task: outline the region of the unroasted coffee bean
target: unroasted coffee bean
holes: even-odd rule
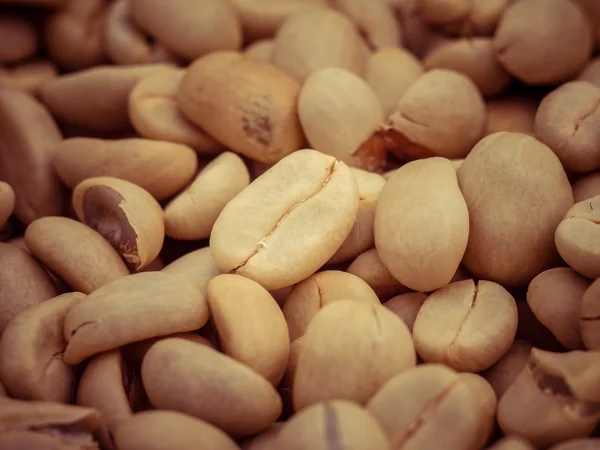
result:
[[[424,364],[397,375],[384,385],[367,404],[367,410],[377,418],[391,442],[393,449],[420,450],[441,448],[452,449],[481,448],[489,437],[493,429],[496,398],[490,386],[479,376],[472,374],[459,374],[448,367],[436,364]],[[448,426],[448,417],[452,417],[452,427]]]
[[[72,189],[87,178],[102,176],[120,178],[138,185],[160,200],[168,198],[182,189],[194,176],[197,165],[196,153],[186,146],[168,142],[134,138],[129,139],[109,140],[90,138],[70,138],[61,142],[54,151],[53,166],[63,182]]]
[[[281,400],[274,387],[264,378],[243,364],[206,346],[180,339],[165,339],[154,344],[147,353],[142,365],[142,379],[150,400],[156,408],[174,410],[197,417],[214,425],[233,436],[239,437],[258,433],[271,425],[281,413],[282,405]],[[198,402],[197,398],[204,398],[203,402]]]
[[[428,292],[442,287],[449,283],[456,271],[463,257],[469,235],[469,216],[466,203],[458,187],[455,169],[446,158],[428,158],[423,160],[410,162],[399,169],[389,178],[378,200],[374,222],[375,244],[382,261],[396,279],[409,288],[419,291]],[[424,204],[428,204],[429,214],[419,214]],[[399,192],[405,193],[399,196]]]
[[[194,285],[205,295],[208,282],[216,276],[222,273],[212,258],[211,252],[209,247],[205,247],[186,254],[177,259],[162,269],[162,271],[182,278]]]
[[[26,225],[39,217],[62,214],[65,206],[64,193],[59,180],[52,170],[51,164],[53,148],[62,140],[61,133],[49,112],[35,98],[20,90],[12,88],[0,87],[0,179],[10,184],[16,193],[15,216]]]
[[[223,2],[219,0],[177,0],[166,3],[160,0],[129,0],[131,15],[136,24],[172,52],[188,60],[192,60],[211,52],[221,50],[236,50],[242,45],[241,25],[233,7],[229,2]]]
[[[500,283],[506,286],[526,285],[538,274],[550,267],[556,260],[556,250],[554,244],[554,233],[564,214],[573,204],[571,187],[560,161],[548,147],[531,137],[517,133],[502,132],[488,136],[481,140],[469,154],[458,170],[458,183],[468,207],[470,224],[469,240],[463,262],[474,276]]]
[[[130,182],[112,177],[94,177],[86,179],[77,185],[73,191],[73,206],[78,219],[102,235],[117,251],[131,271],[140,271],[150,264],[158,255],[162,247],[165,235],[164,226],[164,213],[159,203],[144,189]]]
[[[380,425],[373,416],[356,404],[345,400],[332,400],[313,405],[296,414],[283,426],[276,439],[277,447],[292,450],[325,450],[334,449],[361,450],[376,449],[387,450],[393,448]]]
[[[76,292],[65,294],[45,301],[21,313],[8,324],[0,338],[0,379],[12,397],[28,400],[38,400],[68,403],[73,399],[76,382],[72,367],[65,363],[62,358],[66,343],[63,334],[65,317],[72,307],[86,296],[81,293]]]
[[[87,366],[80,380],[77,395],[77,405],[95,408],[102,414],[102,424],[100,432],[100,438],[105,449],[116,449],[114,433],[117,426],[131,417],[133,413],[132,408],[136,408],[141,399],[143,391],[141,381],[135,373],[127,367],[118,349],[94,356]]]
[[[600,140],[600,110],[598,106],[600,102],[600,87],[588,82],[577,81],[564,84],[546,96],[540,105],[536,115],[535,124],[535,134],[538,139],[550,147],[557,155],[566,169],[577,172],[588,172],[600,168],[600,151],[598,147]]]
[[[71,310],[65,318],[64,335],[68,342],[63,359],[70,364],[76,364],[97,353],[117,348],[128,343],[162,335],[199,329],[207,322],[209,314],[207,302],[201,293],[192,285],[172,275],[160,272],[147,272],[120,278],[95,291]]]
[[[507,9],[499,23],[494,39],[494,48],[499,60],[512,75],[525,83],[534,85],[547,84],[555,84],[568,80],[582,68],[592,52],[592,26],[581,9],[573,2],[566,0],[525,0],[515,2]]]
[[[294,341],[305,333],[307,327],[314,317],[322,308],[331,303],[340,300],[355,300],[378,306],[380,302],[375,293],[366,282],[354,275],[341,271],[329,270],[316,273],[295,286],[286,298],[282,310],[289,328],[289,335],[290,341]]]
[[[288,328],[283,314],[274,298],[258,283],[239,275],[223,274],[210,280],[207,287],[207,297],[211,315],[211,320],[218,332],[220,345],[224,353],[245,364],[263,376],[275,385],[279,384],[288,362],[289,346]]]
[[[294,409],[298,411],[312,404],[333,399],[346,399],[364,405],[378,389],[393,376],[412,367],[417,363],[412,340],[407,327],[397,316],[384,307],[351,300],[340,300],[327,305],[313,318],[303,337],[294,378],[293,393]]]
[[[192,63],[183,78],[177,96],[178,105],[186,118],[203,129],[232,151],[266,163],[274,163],[303,146],[304,138],[296,110],[297,98],[300,86],[295,80],[281,70],[269,64],[247,57],[240,53],[223,51],[212,53]]]
[[[544,448],[568,439],[587,436],[592,432],[600,417],[600,394],[597,381],[600,374],[600,352],[587,352],[577,351],[565,353],[552,353],[533,348],[527,365],[501,398],[498,407],[497,418],[503,433],[524,437],[537,447]]]
[[[115,433],[115,441],[120,450],[160,450],[168,448],[182,450],[240,450],[235,442],[224,432],[206,422],[175,411],[146,411],[137,414],[120,423]]]
[[[32,256],[26,251],[14,245],[6,243],[0,243],[0,282],[1,287],[0,294],[0,335],[9,323],[22,312],[58,295],[57,289],[43,266]]]
[[[600,194],[600,172],[594,172],[583,176],[573,183],[572,185],[574,200],[575,204],[585,200],[590,199]]]
[[[577,203],[566,213],[556,230],[555,239],[556,247],[560,255],[571,268],[590,279],[600,278],[600,254],[598,250],[600,243],[599,239],[600,233],[600,195]]]
[[[541,323],[552,332],[563,346],[568,349],[574,350],[583,348],[580,332],[579,321],[581,299],[591,282],[578,274],[570,268],[554,268],[541,273],[533,279],[528,288],[527,295],[527,301],[531,309]]]
[[[176,97],[181,81],[185,74],[183,69],[165,68],[142,77],[132,90],[129,96],[129,115],[132,125],[139,134],[148,139],[163,140],[188,145],[201,154],[211,155],[219,152],[222,145],[198,127],[186,119],[178,108]]]
[[[181,240],[195,240],[208,238],[219,215],[228,203],[245,188],[250,184],[250,177],[247,167],[239,156],[231,152],[224,152],[204,167],[188,187],[172,200],[165,208],[165,232],[170,237]]]
[[[495,392],[499,400],[527,364],[530,354],[532,346],[529,342],[521,339],[515,339],[507,353],[495,364],[490,368],[481,374],[491,385]]]
[[[362,253],[351,263],[347,270],[350,273],[357,276],[365,281],[374,291],[382,302],[387,300],[396,295],[411,291],[394,278],[381,260],[376,249],[374,248]]]
[[[408,293],[399,295],[391,298],[382,305],[394,312],[399,318],[401,318],[411,332],[412,334],[414,323],[419,311],[425,301],[429,295],[421,292],[416,292],[412,293]]]
[[[129,274],[128,270],[119,255],[101,235],[92,229],[74,220],[62,217],[46,217],[37,220],[28,227],[25,233],[25,241],[32,254],[75,290],[88,294],[108,283]],[[92,260],[89,255],[94,255]]]
[[[488,368],[498,361],[509,349],[514,339],[517,329],[518,315],[514,299],[503,287],[495,283],[483,280],[475,283],[470,279],[449,284],[445,287],[431,294],[420,309],[413,327],[413,336],[417,352],[425,361],[443,363],[459,371],[468,372],[478,372]],[[486,327],[481,326],[482,321],[486,321]]]
[[[313,150],[301,150],[288,156],[259,178],[228,203],[215,223],[210,240],[211,253],[221,271],[236,273],[255,280],[269,290],[289,286],[310,276],[332,256],[350,232],[357,215],[359,200],[357,185],[348,167],[343,163]],[[254,213],[261,210],[260,216]],[[287,189],[281,192],[283,185]]]
[[[273,49],[274,47],[274,39],[263,39],[254,42],[245,48],[244,51],[245,55],[253,57],[263,62],[270,63]]]
[[[580,320],[581,338],[586,348],[590,350],[600,350],[600,282],[596,281],[587,289],[581,300],[580,315]]]

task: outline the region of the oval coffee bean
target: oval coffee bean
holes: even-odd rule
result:
[[[571,269],[563,267],[548,270],[541,273],[532,280],[527,291],[527,302],[530,308],[542,325],[549,329],[562,345],[567,349],[574,350],[583,348],[579,324],[580,309],[581,299],[591,282]]]
[[[206,422],[175,411],[146,411],[134,415],[130,418],[122,421],[116,429],[115,440],[119,450],[161,450],[165,449],[190,450],[239,450],[238,445],[225,433],[216,427]]]
[[[221,146],[216,140],[185,118],[179,109],[176,98],[181,81],[185,74],[185,70],[173,68],[164,68],[147,75],[140,79],[132,90],[129,96],[129,115],[132,125],[140,135],[148,139],[162,140],[187,145],[203,155],[211,155],[219,152]]]
[[[386,450],[393,448],[380,425],[372,415],[356,404],[345,400],[332,400],[313,405],[296,414],[284,424],[276,439],[277,447],[289,450],[328,450],[332,449],[361,450],[375,449]]]
[[[0,336],[10,321],[24,311],[58,295],[56,287],[46,270],[31,254],[15,245],[0,242],[0,282],[0,322]]]
[[[321,267],[336,251],[350,232],[356,217],[359,201],[357,185],[348,167],[334,158],[312,150],[302,150],[289,155],[252,183],[231,201],[226,206],[215,223],[210,239],[210,245],[213,258],[221,270],[239,274],[255,280],[268,290],[286,287],[305,279]]]
[[[366,282],[354,275],[341,271],[329,270],[316,273],[295,286],[286,298],[282,309],[289,329],[289,335],[290,341],[294,341],[305,333],[307,327],[314,317],[322,308],[331,303],[340,300],[355,300],[378,306],[380,302],[375,293]]]
[[[208,282],[213,278],[222,273],[213,260],[210,248],[206,247],[188,253],[175,260],[163,268],[162,271],[174,275],[183,279],[194,285],[205,295]]]
[[[281,400],[274,387],[264,378],[245,365],[204,345],[186,341],[181,339],[165,339],[154,344],[145,356],[142,366],[142,379],[149,398],[156,408],[175,410],[205,420],[233,436],[240,437],[257,433],[265,429],[275,422],[282,410]],[[203,398],[203,402],[198,402],[197,398]]]
[[[132,342],[173,333],[196,330],[200,328],[207,322],[209,314],[206,299],[194,286],[172,275],[160,272],[148,272],[123,277],[96,290],[70,311],[65,320],[64,333],[68,343],[63,359],[70,364],[76,364],[97,353],[117,348]]]
[[[73,206],[79,220],[98,232],[115,248],[131,271],[138,271],[143,269],[155,260],[161,250],[164,239],[164,213],[160,205],[149,192],[138,186],[127,181],[111,177],[95,177],[86,179],[76,186],[73,192]]]
[[[596,280],[586,291],[581,299],[580,314],[580,321],[579,325],[581,330],[581,338],[586,348],[590,350],[600,350],[600,281]]]
[[[224,152],[204,167],[188,187],[173,199],[165,208],[165,228],[167,236],[181,240],[196,240],[208,238],[219,215],[227,204],[246,187],[250,184],[250,177],[247,167],[239,156],[231,152]]]
[[[364,405],[378,389],[393,376],[416,365],[416,356],[410,333],[404,323],[390,311],[384,307],[351,300],[339,300],[323,308],[310,323],[303,337],[294,378],[293,392],[294,406],[296,412],[317,402],[334,399],[346,399]]]
[[[519,339],[515,339],[509,351],[495,364],[490,368],[483,372],[482,375],[491,385],[495,392],[499,400],[527,364],[532,347],[530,343],[524,340]]]
[[[376,249],[374,248],[364,252],[357,256],[347,269],[348,273],[355,275],[362,279],[370,286],[377,295],[381,301],[385,301],[396,295],[411,291],[394,278],[381,260]]]
[[[501,286],[493,282],[466,280],[449,284],[431,294],[420,309],[413,327],[413,337],[417,353],[427,362],[443,363],[458,371],[465,372],[478,372],[493,366],[509,349],[517,332],[518,314],[514,298]],[[480,326],[485,322],[486,327]]]
[[[62,357],[66,344],[63,334],[64,320],[71,308],[84,298],[85,294],[73,292],[50,299],[21,313],[8,324],[0,338],[0,379],[12,397],[28,400],[54,401],[68,404],[73,399],[76,382],[72,367],[64,362]]]
[[[466,248],[469,235],[469,215],[465,201],[458,187],[456,172],[451,163],[446,158],[430,158],[411,162],[399,169],[389,178],[379,198],[376,209],[374,226],[376,247],[381,260],[393,276],[404,285],[417,291],[428,292],[442,287],[450,282],[458,268]],[[423,212],[423,204],[427,205],[427,213]]]
[[[428,294],[418,292],[408,293],[399,295],[391,298],[382,305],[389,309],[397,315],[407,326],[410,332],[413,332],[414,323],[417,317],[418,313],[426,299],[428,298]]]
[[[69,218],[61,217],[46,217],[34,221],[27,229],[25,233],[25,241],[32,254],[75,290],[88,294],[108,283],[129,274],[128,270],[119,255],[101,235],[87,226]]]
[[[56,147],[52,163],[55,170],[63,182],[72,189],[87,178],[102,176],[119,178],[135,184],[146,190],[158,200],[163,200],[170,197],[182,189],[194,176],[197,166],[197,156],[189,147],[168,142],[134,138],[129,139],[109,140],[90,138],[71,138],[65,140]]]
[[[437,364],[423,364],[395,376],[382,387],[372,398],[367,406],[367,410],[377,418],[391,442],[393,448],[408,450],[437,449],[442,441],[445,449],[453,450],[481,448],[493,432],[496,398],[490,386],[477,375],[457,373],[448,367]],[[448,417],[452,417],[452,426],[448,426]]]
[[[278,385],[287,366],[290,348],[287,325],[283,314],[274,298],[260,284],[239,275],[223,274],[210,280],[207,287],[207,297],[211,315],[211,320],[218,332],[220,345],[225,354],[243,363],[263,376],[273,384]]]

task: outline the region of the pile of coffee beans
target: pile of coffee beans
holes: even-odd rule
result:
[[[0,450],[600,450],[600,0],[0,0]]]

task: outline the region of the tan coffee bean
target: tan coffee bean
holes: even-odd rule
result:
[[[129,274],[128,270],[119,255],[101,235],[92,229],[74,220],[63,217],[47,217],[36,220],[28,227],[25,233],[25,241],[32,254],[37,258],[75,290],[88,294],[108,283]]]
[[[65,7],[55,12],[47,19],[44,29],[44,37],[47,50],[53,60],[64,69],[72,71],[84,69],[100,63],[104,60],[104,50],[103,35],[105,15],[105,4],[103,0],[70,0],[66,2]],[[86,102],[86,107],[90,104]]]
[[[178,104],[185,117],[206,131],[231,150],[261,162],[270,163],[276,162],[287,155],[303,146],[304,138],[298,117],[296,107],[299,85],[293,78],[271,65],[235,52],[215,52],[194,62],[188,69],[182,80],[177,97]]]
[[[263,287],[254,281],[239,275],[223,274],[210,280],[207,287],[207,297],[211,315],[211,319],[217,330],[221,347],[225,354],[247,365],[275,385],[279,384],[287,366],[290,349],[287,324],[283,314],[276,301]]]
[[[591,282],[578,274],[570,268],[561,267],[547,270],[535,277],[529,285],[527,292],[527,301],[531,309],[541,323],[552,332],[564,347],[571,350],[583,349],[580,332],[579,321],[581,299]]]
[[[130,92],[141,78],[158,70],[168,67],[164,64],[148,64],[133,66],[98,66],[71,74],[63,75],[45,84],[41,91],[41,99],[57,119],[66,124],[78,127],[91,132],[116,132],[131,129],[128,111],[128,100]],[[82,102],[83,97],[86,101]]]
[[[28,58],[36,53],[39,45],[37,33],[34,24],[25,16],[13,13],[4,10],[0,16],[0,63],[13,63]]]
[[[258,59],[263,62],[270,63],[273,50],[274,46],[274,39],[262,39],[254,42],[245,48],[244,52],[246,56],[251,56]]]
[[[358,211],[356,220],[349,235],[336,252],[327,263],[334,264],[350,260],[374,246],[374,222],[376,206],[377,201],[386,182],[385,178],[378,174],[351,167],[352,174],[357,183],[360,198]]]
[[[236,273],[255,280],[268,290],[289,286],[308,277],[329,260],[349,234],[356,218],[359,200],[357,186],[348,167],[343,163],[314,150],[300,150],[288,156],[259,178],[228,203],[215,223],[210,240],[211,253],[221,271]],[[285,192],[280,191],[285,185]],[[256,216],[255,211],[262,211]],[[327,221],[327,228],[322,226]]]
[[[417,353],[427,362],[436,362],[443,363],[459,371],[468,372],[478,372],[492,366],[508,351],[514,339],[517,330],[518,314],[514,299],[501,285],[487,281],[480,281],[476,284],[472,279],[453,283],[431,294],[420,309],[413,327],[413,337]],[[493,322],[487,319],[494,317]]]
[[[146,411],[137,414],[119,424],[115,434],[115,440],[120,450],[160,450],[168,448],[182,450],[239,450],[238,445],[226,434],[216,427],[206,422],[175,411]]]
[[[600,236],[600,229],[598,225],[600,221],[600,196],[596,196],[578,203],[568,210],[562,221],[556,229],[555,238],[556,247],[560,255],[570,267],[588,278],[593,279],[600,277]]]
[[[597,450],[600,446],[600,439],[596,438],[590,438],[586,439],[582,438],[580,439],[572,439],[556,445],[552,446],[549,450]]]
[[[214,51],[225,50],[236,50],[240,48],[242,42],[241,25],[234,8],[230,3],[217,0],[177,0],[166,3],[159,0],[129,0],[132,17],[136,24],[172,52],[190,61]]]
[[[572,192],[567,177],[559,160],[549,148],[531,137],[522,134],[502,132],[488,136],[481,140],[469,154],[458,171],[459,186],[467,204],[470,222],[469,241],[463,262],[475,277],[491,280],[507,286],[528,284],[537,274],[550,267],[556,260],[556,250],[554,244],[554,233],[564,214],[572,205]]]
[[[392,449],[420,450],[437,448],[454,449],[481,448],[490,436],[493,429],[496,400],[493,391],[485,381],[473,374],[459,374],[448,367],[436,364],[423,364],[395,376],[374,395],[367,406],[367,410],[376,417],[392,443]],[[452,426],[448,426],[448,417],[452,417]]]
[[[594,172],[583,176],[573,183],[572,187],[575,204],[583,201],[594,197],[600,195],[600,172]]]
[[[186,240],[204,239],[210,236],[213,226],[221,212],[231,200],[250,184],[250,175],[244,162],[237,154],[230,152],[224,152],[203,168],[187,188],[172,200],[165,208],[165,230],[167,235],[175,239]]]
[[[157,257],[162,247],[165,233],[164,228],[164,213],[159,203],[151,196],[149,192],[134,184],[121,179],[110,177],[94,177],[86,179],[76,186],[73,192],[73,206],[79,220],[98,232],[115,248],[131,271],[138,271],[144,268]]]
[[[12,88],[0,87],[0,168],[0,179],[10,184],[16,193],[15,214],[20,221],[27,225],[37,218],[49,215],[59,215],[63,213],[65,202],[63,189],[58,178],[54,173],[51,166],[52,150],[62,139],[61,133],[49,112],[33,97],[20,90]]]
[[[92,138],[70,138],[61,142],[54,151],[53,166],[64,183],[72,189],[87,178],[102,176],[120,178],[140,186],[159,200],[167,199],[182,189],[194,176],[197,166],[196,153],[186,146],[169,142],[135,138],[115,140],[108,140]]]
[[[366,81],[375,93],[383,106],[384,116],[387,117],[395,111],[399,100],[413,82],[414,82],[421,76],[424,71],[422,64],[413,54],[406,50],[401,48],[382,48],[369,56],[365,76]]]
[[[553,353],[534,348],[531,353],[528,364],[504,394],[498,405],[497,420],[504,434],[512,434],[525,438],[537,447],[545,448],[571,438],[584,437],[590,434],[600,418],[600,394],[597,381],[600,374],[600,352],[588,352],[576,351],[565,353]]]
[[[582,81],[587,81],[596,85],[596,86],[600,86],[600,58],[591,59],[580,73],[576,79]]]
[[[221,145],[214,139],[197,126],[193,124],[185,118],[178,108],[176,97],[182,79],[185,74],[185,70],[173,68],[164,68],[141,78],[132,90],[129,96],[129,115],[132,125],[140,135],[149,139],[161,140],[188,145],[202,155],[212,155],[218,153],[221,149]]]
[[[160,272],[150,272],[132,275],[118,279],[95,291],[70,311],[65,320],[64,334],[68,344],[63,359],[70,364],[76,364],[97,353],[117,348],[128,343],[162,335],[199,329],[207,322],[209,313],[206,299],[194,286],[172,275]]]
[[[33,401],[25,401],[9,399],[2,399],[0,411],[0,442],[1,448],[21,450],[42,449],[65,449],[73,450],[98,448],[92,434],[100,427],[101,416],[98,411],[94,409],[53,402]]]
[[[508,436],[499,440],[495,444],[488,448],[488,450],[536,450],[528,441],[519,437],[513,436]]]
[[[384,167],[386,163],[386,155],[383,149],[367,148],[367,152],[361,151],[361,145],[384,120],[382,104],[375,93],[365,81],[357,75],[347,70],[335,66],[314,71],[305,81],[298,98],[298,114],[305,134],[312,148],[335,157],[348,165],[374,171]]]
[[[368,51],[355,26],[349,19],[339,12],[329,9],[315,9],[292,15],[280,26],[275,37],[275,43],[272,55],[272,63],[302,83],[316,70],[332,67],[340,67],[361,76],[365,73]]]
[[[529,342],[519,339],[515,339],[509,351],[495,364],[490,368],[483,372],[482,375],[491,385],[495,392],[499,400],[527,364],[530,354],[532,346]]]
[[[411,162],[398,169],[388,180],[378,200],[374,222],[375,244],[382,261],[394,277],[404,285],[414,290],[426,292],[441,288],[450,282],[462,259],[469,235],[469,215],[465,201],[458,187],[456,171],[450,162],[444,158],[429,158],[422,160]],[[428,214],[422,214],[423,204],[428,204]],[[399,192],[405,193],[399,196]]]
[[[341,271],[329,270],[316,273],[295,286],[287,297],[282,309],[289,328],[289,335],[290,341],[294,341],[305,333],[307,327],[314,317],[322,308],[331,303],[340,300],[354,300],[364,302],[371,305],[379,305],[380,301],[375,293],[367,283],[357,276]]]
[[[581,338],[586,348],[590,350],[600,350],[600,282],[596,281],[587,289],[581,300],[580,313],[580,320]]]
[[[442,156],[448,158],[464,158],[483,134],[486,118],[485,104],[475,84],[467,77],[457,72],[445,69],[434,69],[422,75],[408,88],[400,100],[395,111],[381,128],[375,132],[365,145],[381,145],[400,159],[415,159],[433,156]]]
[[[348,273],[355,275],[362,279],[372,288],[382,302],[388,300],[392,297],[409,291],[411,290],[404,286],[392,276],[388,269],[382,262],[376,249],[373,248],[359,255],[350,265],[347,270]]]
[[[273,37],[282,23],[290,16],[303,12],[322,8],[327,6],[327,0],[237,0],[233,0],[233,3],[241,20],[245,37],[250,40]]]
[[[429,295],[421,292],[415,292],[413,293],[409,293],[403,294],[393,297],[384,303],[383,306],[384,306],[396,314],[407,326],[410,332],[412,333],[415,320],[423,304]]]
[[[293,388],[294,407],[296,411],[318,402],[334,399],[346,399],[364,405],[378,389],[393,376],[416,365],[416,356],[412,340],[407,327],[394,313],[383,307],[350,300],[340,300],[330,304],[317,313],[309,325],[304,336],[298,359]]]
[[[211,252],[209,247],[205,247],[186,254],[177,259],[165,267],[162,271],[182,278],[194,285],[205,295],[207,286],[209,281],[216,276],[222,273],[216,265],[212,257]]]
[[[153,405],[157,408],[176,410],[197,417],[214,425],[233,436],[245,436],[260,432],[272,424],[280,415],[282,406],[280,398],[272,384],[248,367],[225,355],[219,353],[205,346],[179,339],[165,339],[153,345],[148,352],[142,364],[142,377],[144,386]],[[196,401],[197,397],[205,399],[201,402]]]
[[[46,60],[35,60],[30,62],[25,62],[17,66],[0,68],[0,85],[16,88],[24,90],[33,95],[38,95],[43,85],[58,76],[57,69],[52,61]]]
[[[494,38],[494,49],[499,60],[508,72],[520,80],[530,85],[555,84],[568,80],[580,70],[591,55],[592,49],[592,27],[582,10],[571,1],[563,0],[525,0],[512,3],[506,10],[499,23]]]
[[[487,101],[487,121],[484,134],[486,136],[503,131],[527,134],[534,137],[534,124],[537,107],[537,102],[530,98],[522,96],[509,95]]]
[[[378,449],[385,450],[391,449],[390,443],[382,429],[373,416],[358,405],[345,400],[332,400],[313,405],[296,414],[286,422],[279,434],[276,441],[280,448],[291,450],[327,450],[337,448],[341,449],[356,450]]]
[[[93,357],[87,366],[80,381],[77,393],[77,405],[96,408],[102,415],[102,425],[99,433],[103,447],[107,449],[116,449],[113,433],[116,426],[133,415],[129,397],[130,391],[135,380],[131,378],[134,374],[128,371],[118,349]],[[138,389],[142,388],[140,383]]]
[[[243,440],[240,445],[241,450],[277,450],[278,436],[285,422],[276,422],[266,430],[251,438]]]
[[[512,78],[504,69],[497,59],[492,46],[492,39],[484,37],[455,39],[441,45],[429,53],[423,63],[426,70],[436,68],[454,70],[467,76],[472,80],[484,96],[491,96],[502,92],[510,85]]]
[[[535,120],[535,137],[550,147],[557,155],[566,169],[577,172],[588,172],[600,168],[600,151],[597,147],[600,140],[600,110],[598,106],[600,102],[600,87],[587,82],[577,81],[564,84],[546,96],[541,103],[537,112]]]
[[[0,243],[0,282],[1,289],[0,294],[0,336],[9,323],[22,312],[58,295],[55,286],[45,269],[33,256],[15,245],[4,243]]]
[[[0,181],[0,229],[4,226],[14,211],[16,200],[15,192],[14,191],[10,184]]]
[[[72,292],[47,300],[26,310],[14,318],[5,329],[0,340],[0,379],[12,397],[28,400],[38,400],[68,403],[73,399],[76,382],[72,367],[66,364],[62,359],[62,354],[66,346],[66,342],[63,336],[64,320],[70,309],[86,296],[82,293]]]

